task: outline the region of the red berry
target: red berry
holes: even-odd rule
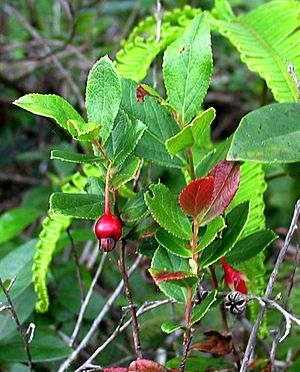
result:
[[[115,246],[116,242],[121,238],[122,232],[122,226],[118,218],[110,213],[106,213],[100,217],[96,223],[95,228],[95,232],[97,237],[105,251],[108,252],[112,250]]]

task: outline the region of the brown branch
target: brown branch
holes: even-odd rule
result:
[[[122,238],[121,244],[119,262],[119,268],[123,279],[125,292],[128,302],[131,314],[132,322],[132,326],[134,345],[136,354],[138,359],[142,359],[143,358],[141,348],[140,340],[139,327],[137,319],[135,304],[134,304],[131,292],[129,285],[128,277],[126,268],[125,257],[125,251],[126,247],[125,242]]]
[[[32,363],[32,359],[28,341],[27,340],[27,334],[20,321],[16,312],[12,301],[10,295],[9,290],[5,287],[3,282],[1,278],[0,279],[0,287],[3,291],[9,305],[9,306],[5,308],[11,313],[14,320],[17,325],[20,334],[21,334],[23,341],[24,347],[27,357],[27,362],[29,370],[31,372],[33,371]]]
[[[278,256],[273,270],[270,277],[265,293],[263,300],[268,300],[273,290],[274,285],[278,275],[280,267],[283,261],[285,255],[289,246],[294,233],[298,227],[297,225],[300,212],[300,198],[296,204],[292,220],[283,246]],[[263,318],[264,314],[266,310],[266,307],[262,306],[258,315],[255,323],[252,329],[245,352],[241,367],[240,372],[246,372],[248,367],[249,361],[252,353],[255,347],[256,343],[257,334]]]

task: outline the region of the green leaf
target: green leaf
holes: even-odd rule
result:
[[[181,325],[175,324],[171,322],[164,322],[161,326],[161,330],[166,333],[169,334],[170,334],[176,331],[177,330],[181,329],[185,329],[185,327]]]
[[[102,162],[104,161],[103,157],[96,156],[91,154],[84,154],[72,152],[63,151],[57,150],[52,150],[51,153],[50,159],[56,159],[61,160],[66,162],[79,163],[93,163]]]
[[[12,299],[20,294],[28,288],[31,283],[32,279],[32,273],[31,269],[32,265],[32,261],[35,251],[35,246],[38,240],[34,239],[20,246],[5,256],[0,262],[0,273],[2,281],[9,280],[16,277],[14,284],[10,291],[10,295]],[[5,303],[6,299],[3,293],[0,293],[0,302]]]
[[[171,253],[180,257],[188,258],[192,258],[193,256],[191,249],[192,248],[188,246],[189,244],[188,240],[183,240],[170,234],[165,230],[163,228],[159,228],[156,233],[155,236],[156,239],[159,244],[166,249],[171,252]]]
[[[199,265],[201,268],[205,268],[211,265],[227,254],[233,247],[241,235],[246,224],[248,219],[249,213],[249,204],[250,203],[246,202],[234,208],[226,217],[226,222],[227,228],[223,231],[222,235],[222,239],[218,239],[214,241],[208,246],[204,250],[201,256]]]
[[[33,222],[41,213],[39,210],[28,207],[21,207],[12,209],[5,213],[0,216],[0,244],[12,238],[17,235]]]
[[[151,268],[155,268],[157,270],[166,270],[170,272],[175,272],[179,271],[190,272],[190,267],[188,261],[180,257],[174,255],[169,252],[160,246],[155,252],[151,264]],[[158,286],[163,293],[168,297],[178,302],[184,303],[186,302],[187,290],[184,288],[169,281],[167,282],[161,282],[157,283]]]
[[[200,236],[200,241],[195,251],[195,253],[201,252],[204,249],[215,240],[215,239],[218,235],[226,226],[224,219],[221,215],[211,222],[204,228],[203,227],[204,232],[202,236]]]
[[[138,84],[129,80],[122,79],[122,89],[123,93],[121,107],[129,116],[139,120],[148,127],[138,144],[135,150],[135,154],[138,156],[148,160],[154,161],[164,166],[182,168],[186,163],[185,154],[178,154],[172,159],[165,146],[165,141],[179,132],[179,126],[168,109],[159,103],[156,98],[148,96],[144,97],[144,102],[137,102],[136,95],[136,91]]]
[[[191,224],[189,220],[183,212],[179,206],[177,201],[166,186],[162,184],[158,184],[152,185],[150,187],[151,192],[145,192],[145,201],[147,206],[155,221],[166,230],[173,235],[179,238],[189,240],[192,236],[192,229]]]
[[[35,331],[34,337],[30,345],[30,350],[33,362],[49,362],[62,359],[68,356],[72,350],[54,331],[37,327]],[[27,356],[24,349],[23,341],[19,334],[0,342],[0,359],[4,361],[14,362],[18,361],[23,362],[27,362]]]
[[[106,142],[105,149],[109,157],[112,161],[114,165],[119,165],[123,163],[126,159],[133,151],[141,138],[146,128],[146,127],[140,120],[134,119],[130,119],[127,114],[123,111],[119,111],[115,121],[115,124],[110,136]]]
[[[239,240],[235,245],[233,249],[227,254],[225,258],[227,262],[231,265],[240,264],[238,263],[244,262],[252,258],[262,251],[272,243],[278,236],[271,230],[262,230],[247,236],[243,239]]]
[[[200,114],[194,119],[192,123],[186,126],[177,134],[166,141],[166,146],[171,156],[173,156],[180,151],[193,146],[195,144],[198,146],[203,146],[203,135],[206,133],[215,117],[215,108],[210,108]]]
[[[124,184],[133,179],[139,168],[141,160],[135,156],[131,156],[126,159],[126,160],[122,165],[115,170],[116,174],[112,177],[111,184],[111,185],[114,189],[118,189],[119,188]]]
[[[89,74],[86,89],[86,105],[88,121],[92,123],[96,123],[101,125],[102,129],[101,128],[102,143],[105,144],[113,128],[114,120],[118,112],[121,100],[122,92],[120,79],[116,69],[108,57],[104,56],[94,65]]]
[[[58,192],[51,195],[50,200],[50,215],[61,215],[68,216],[79,219],[85,219],[96,220],[103,213],[104,205],[103,199],[99,195],[74,193],[75,194]]]
[[[66,100],[61,97],[56,95],[51,95],[37,94],[28,94],[20,98],[14,102],[14,104],[30,112],[46,117],[53,119],[60,126],[67,131],[69,131],[68,122],[69,120],[73,120],[80,123],[85,124],[84,120],[78,113]]]
[[[183,35],[174,41],[167,49],[164,55],[163,70],[165,84],[170,103],[177,111],[182,122],[187,124],[199,110],[209,85],[212,69],[212,58],[210,34],[208,25],[205,14],[201,14],[196,16],[192,22],[187,27]]]
[[[258,73],[264,79],[271,90],[276,100],[280,102],[289,102],[298,100],[299,94],[297,87],[288,71],[288,61],[295,67],[296,71],[300,69],[299,46],[300,33],[299,28],[299,17],[300,11],[299,2],[291,0],[278,0],[269,2],[260,6],[248,13],[237,17],[233,17],[227,21],[215,21],[214,23],[218,28],[220,33],[229,39],[238,50],[241,56],[241,60],[247,65],[250,70]]]
[[[91,141],[91,140],[99,137],[100,131],[100,124],[96,123],[85,123],[77,120],[73,120],[71,119],[67,121],[68,130],[72,137],[77,140],[84,141]]]
[[[216,296],[217,296],[217,292],[218,291],[214,290],[200,303],[200,305],[193,308],[192,315],[190,323],[193,324],[200,321],[207,313],[212,305],[217,299]]]
[[[140,219],[146,215],[148,211],[145,202],[144,197],[145,191],[146,190],[142,189],[132,198],[128,200],[121,212],[121,216],[123,221],[130,222],[134,222]]]
[[[283,103],[279,104],[272,104],[258,109],[246,115],[241,121],[234,135],[227,157],[228,160],[235,160],[252,161],[266,163],[286,163],[300,161],[300,132],[299,125],[300,103]]]
[[[98,177],[92,176],[86,178],[86,183],[84,187],[84,190],[89,194],[91,194],[98,195],[99,199],[100,199],[102,195],[104,199],[104,192],[105,194],[104,188],[105,190],[105,182],[101,179]]]

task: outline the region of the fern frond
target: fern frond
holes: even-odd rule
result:
[[[300,70],[300,47],[299,43],[300,37],[300,5],[298,1],[292,0],[276,0],[262,5],[249,13],[236,17],[232,17],[228,21],[212,20],[213,24],[217,27],[219,31],[223,36],[227,37],[240,53],[241,60],[247,65],[250,70],[256,72],[265,80],[267,85],[271,90],[275,98],[279,102],[289,102],[298,100],[299,94],[296,85],[288,71],[288,65],[289,61],[297,70]]]
[[[163,16],[161,30],[161,36],[160,41],[156,43],[155,38],[157,21],[156,16],[148,17],[142,21],[135,27],[127,40],[122,42],[122,48],[116,55],[116,66],[119,72],[122,77],[138,81],[141,81],[146,75],[151,64],[157,55],[162,51],[174,40],[179,36],[180,36],[186,26],[195,16],[202,11],[199,9],[193,9],[186,5],[183,9],[175,9],[171,12],[165,12]]]
[[[72,218],[67,216],[57,215],[50,217],[49,215],[42,221],[42,230],[39,235],[39,239],[36,245],[36,252],[33,259],[32,274],[32,280],[37,297],[38,298],[35,307],[36,311],[42,313],[47,312],[49,305],[49,297],[47,289],[47,275],[52,258],[55,252],[57,244],[61,236],[68,228],[72,222]],[[84,187],[86,183],[86,177],[100,175],[100,172],[98,167],[91,165],[85,165],[83,168],[84,176],[78,172],[73,175],[71,181],[62,186],[62,191],[67,193],[84,192]]]
[[[245,237],[257,231],[265,229],[265,219],[264,212],[265,204],[263,199],[263,195],[267,187],[267,184],[265,180],[265,175],[261,164],[255,163],[244,163],[241,167],[241,183],[238,192],[229,208],[233,208],[237,205],[247,200],[250,200],[250,209],[249,218],[242,237]],[[247,261],[238,265],[238,268],[244,273],[248,280],[247,282],[247,286],[249,293],[261,296],[264,294],[266,284],[265,277],[265,273],[266,271],[264,262],[265,256],[261,251],[258,255]],[[249,304],[251,320],[255,320],[259,310],[259,304],[253,302]],[[260,337],[264,338],[268,333],[266,322],[265,318],[259,332]]]

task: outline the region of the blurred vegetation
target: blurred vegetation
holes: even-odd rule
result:
[[[44,334],[34,336],[44,338],[44,350],[48,346],[45,340],[52,337],[58,342],[58,334],[63,337],[71,333],[80,307],[79,289],[75,284],[76,276],[68,235],[64,235],[54,259],[49,279],[49,289],[52,300],[49,312],[40,316],[33,311],[35,294],[30,284],[31,266],[21,257],[24,249],[32,251],[40,229],[40,222],[47,211],[49,195],[61,187],[79,167],[75,164],[49,160],[50,149],[73,150],[78,144],[70,141],[66,134],[47,119],[30,114],[11,105],[15,99],[30,92],[61,94],[83,115],[84,90],[87,74],[95,61],[107,53],[113,60],[122,40],[129,36],[131,30],[138,22],[156,11],[156,0],[130,0],[108,1],[78,0],[13,0],[2,3],[0,10],[0,139],[0,214],[21,206],[24,213],[16,218],[24,224],[24,232],[2,242],[0,236],[0,277],[10,271],[16,273],[20,271],[28,286],[19,293],[13,293],[16,306],[22,320],[28,322],[33,321]],[[241,118],[246,113],[265,104],[273,102],[273,97],[262,80],[243,65],[236,50],[221,36],[213,33],[212,40],[214,47],[214,67],[212,83],[205,101],[207,107],[213,106],[218,111],[212,134],[216,142],[228,136],[237,126]],[[291,178],[279,164],[266,168],[269,186],[265,196],[267,225],[284,236],[289,225],[295,202],[299,194],[299,168],[288,169]],[[76,221],[72,226],[71,232],[81,260],[84,283],[87,289],[96,270],[97,249],[90,221]],[[166,335],[161,332],[160,323],[169,320],[171,309],[159,308],[141,318],[141,335],[146,357],[155,358],[157,349],[166,341]],[[88,329],[99,308],[120,280],[116,251],[109,256],[92,302],[85,316],[83,330]],[[11,343],[16,331],[12,320],[0,313],[0,371],[26,371],[26,366],[14,362],[19,358],[8,351],[12,346],[22,348],[21,340]],[[113,364],[127,365],[133,354],[130,344],[130,328],[120,336],[101,355],[101,364],[108,366]],[[130,280],[136,304],[141,305],[146,300],[158,299],[160,295],[149,278],[146,270],[148,264],[146,259],[140,271]],[[127,304],[125,297],[121,295],[95,335],[93,342],[80,357],[84,357],[111,334],[120,315],[120,307]],[[162,179],[175,193],[184,187],[183,181],[178,182],[176,171],[152,165],[152,179]],[[48,358],[40,356],[36,371],[56,370],[58,364],[56,360],[69,354],[69,348],[63,347],[58,351],[53,349]],[[187,5],[209,9],[213,8],[213,0],[196,1],[166,0],[162,2],[164,11]],[[230,0],[236,14],[251,9],[267,1]],[[289,342],[279,347],[280,355],[284,360],[290,347],[299,351],[296,329],[294,337],[290,337]],[[267,267],[271,270],[274,258],[280,246],[278,242],[267,251]],[[212,311],[207,318],[205,328],[216,327],[216,311]],[[296,310],[300,308],[297,284],[292,297],[292,308]],[[287,260],[280,284],[285,285],[291,267]],[[158,91],[163,94],[162,79],[158,74]],[[153,65],[146,81],[152,83]],[[159,55],[154,65],[160,66],[163,57]],[[278,323],[278,314],[270,321]],[[176,317],[183,316],[177,308]],[[167,357],[176,356],[172,350]],[[291,257],[297,253],[291,250]]]

